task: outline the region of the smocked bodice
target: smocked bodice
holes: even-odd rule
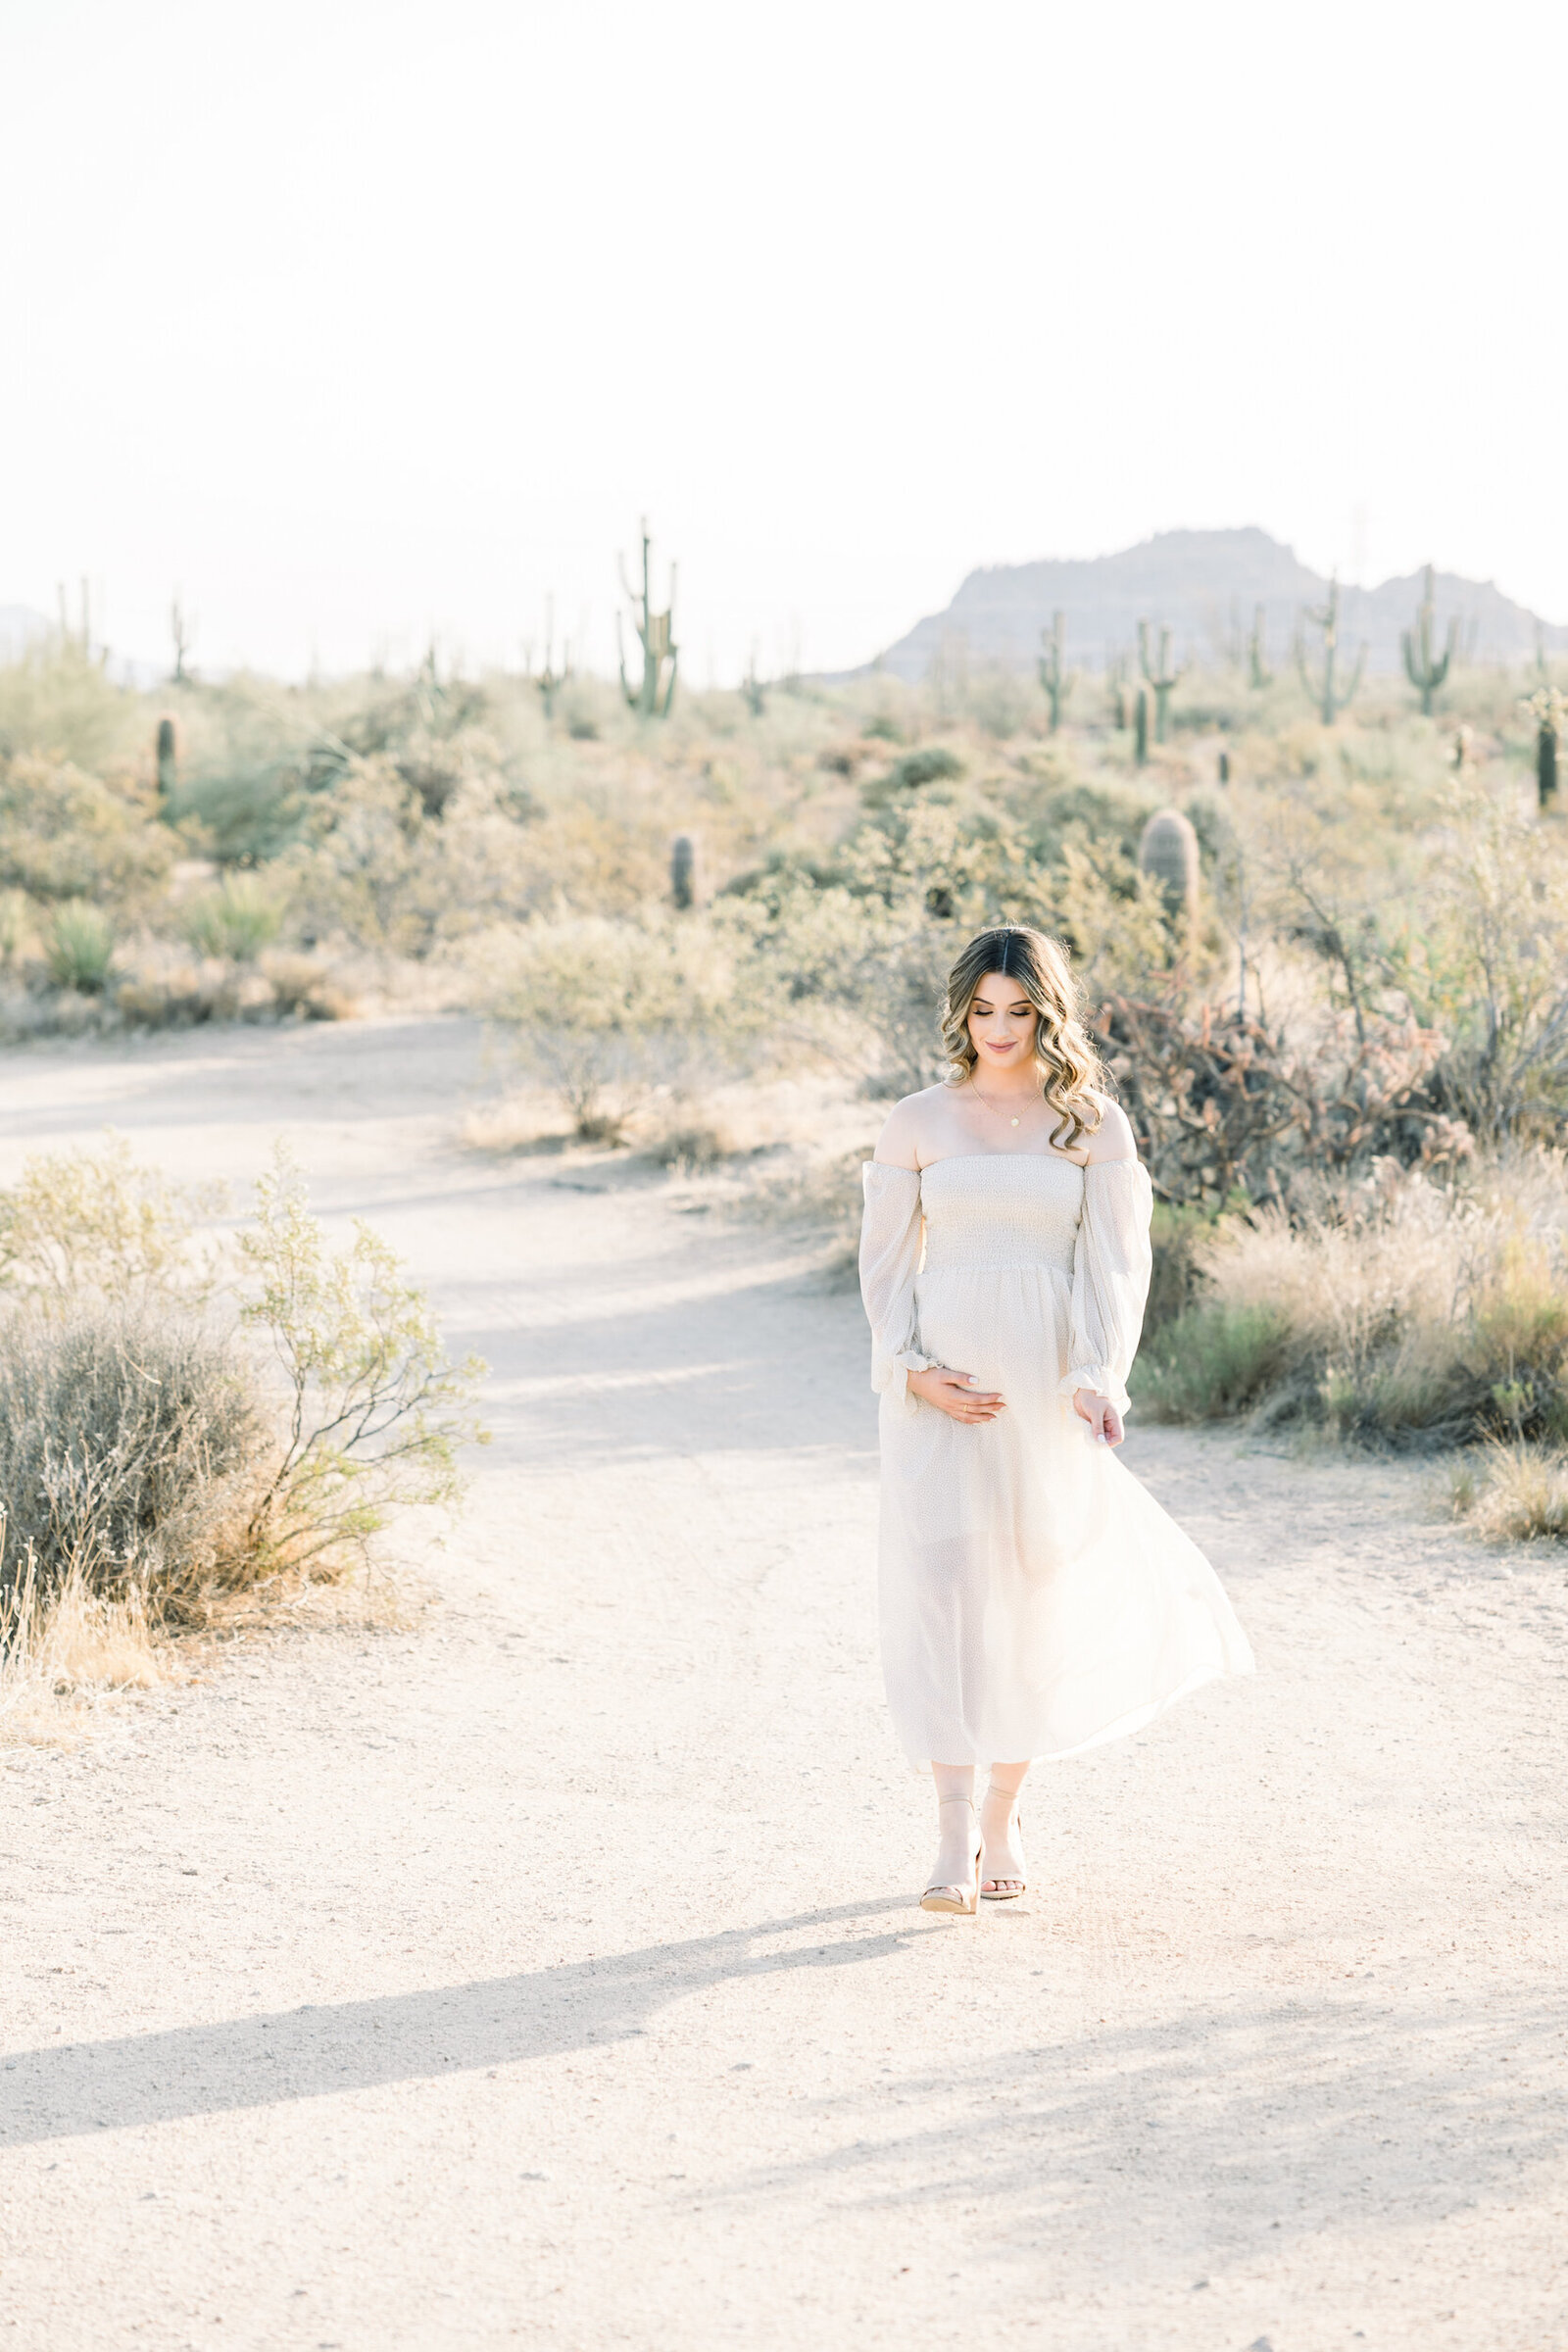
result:
[[[1068,1279],[1069,1368],[1062,1381],[1063,1395],[1087,1387],[1126,1407],[1125,1375],[1136,1348],[1150,1273],[1151,1180],[1135,1159],[1092,1163],[1086,1169],[1054,1154],[960,1154],[916,1171],[873,1160],[864,1165],[865,1211],[860,1248],[861,1286],[873,1334],[873,1388],[909,1403],[906,1376],[930,1362],[920,1344],[921,1302],[952,1304],[968,1283],[994,1321],[1002,1294],[1039,1293],[1028,1311],[1034,1321],[1057,1311],[1057,1275]],[[1018,1273],[1036,1273],[1050,1280],[1020,1283]],[[1014,1277],[1004,1284],[992,1279],[1008,1269]]]
[[[954,1156],[929,1165],[920,1175],[920,1195],[925,1224],[923,1274],[1045,1265],[1071,1277],[1084,1198],[1084,1169],[1066,1158],[1039,1153],[991,1153]]]

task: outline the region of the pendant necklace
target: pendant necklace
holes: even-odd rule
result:
[[[1000,1118],[1010,1116],[997,1108],[994,1104],[990,1103],[975,1084],[971,1075],[969,1083],[976,1097],[987,1109]],[[1016,1129],[1020,1123],[1019,1117],[1014,1115],[1009,1117],[1009,1124]]]

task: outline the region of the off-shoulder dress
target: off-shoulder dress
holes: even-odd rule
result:
[[[1135,1160],[1079,1164],[1057,1152],[962,1153],[914,1172],[876,1160],[865,1164],[860,1284],[873,1337],[872,1385],[880,1394],[881,1492],[879,1596],[884,1676],[895,1726],[911,1762],[985,1763],[1069,1755],[1138,1729],[1200,1684],[1252,1670],[1250,1646],[1207,1559],[1072,1408],[1073,1392],[1093,1388],[1124,1409],[1150,1278],[1151,1184]],[[935,1365],[961,1370],[1006,1398],[1006,1410],[987,1424],[960,1424],[907,1391],[906,1373]]]

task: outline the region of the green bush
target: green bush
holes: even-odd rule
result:
[[[1151,1229],[1152,1268],[1144,1325],[1148,1337],[1171,1324],[1197,1302],[1200,1287],[1200,1246],[1214,1234],[1214,1215],[1197,1206],[1156,1200],[1153,1206]]]
[[[117,946],[113,924],[102,910],[84,901],[69,901],[56,908],[44,932],[44,959],[50,977],[57,986],[74,988],[89,995],[103,991]]]
[[[183,929],[188,942],[204,955],[247,961],[277,937],[283,914],[274,893],[254,874],[226,874],[216,890],[202,895],[183,909]]]
[[[471,1411],[472,1393],[487,1367],[474,1355],[454,1367],[445,1355],[428,1302],[389,1247],[360,1219],[347,1249],[329,1250],[298,1171],[279,1148],[272,1171],[258,1181],[253,1218],[237,1239],[242,1268],[255,1287],[242,1294],[241,1323],[264,1339],[284,1378],[283,1435],[270,1475],[257,1497],[246,1530],[252,1554],[301,1572],[362,1552],[397,1506],[454,1504],[462,1490],[456,1450],[463,1442],[488,1442]]]
[[[1156,1420],[1185,1423],[1232,1417],[1254,1408],[1282,1381],[1289,1364],[1289,1326],[1284,1314],[1265,1306],[1236,1306],[1213,1302],[1189,1308],[1157,1333],[1136,1360],[1131,1388],[1135,1401]]]

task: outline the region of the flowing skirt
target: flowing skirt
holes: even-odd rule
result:
[[[1251,1650],[1209,1562],[1106,1446],[1096,1444],[1058,1385],[1068,1368],[1070,1277],[1047,1264],[999,1269],[955,1268],[921,1275],[916,1292],[922,1352],[1006,1397],[1007,1409],[987,1425],[961,1425],[930,1405],[885,1395],[881,1410],[880,1624],[886,1690],[897,1732],[911,1762],[979,1763],[1064,1756],[1136,1730],[1204,1682],[1252,1670]]]

